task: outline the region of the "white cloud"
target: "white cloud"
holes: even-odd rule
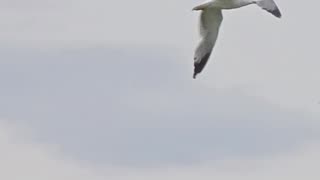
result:
[[[0,167],[1,171],[0,175],[0,179],[13,180],[27,179],[38,180],[46,179],[51,180],[55,179],[66,180],[73,180],[89,179],[98,180],[98,174],[90,169],[65,158],[60,154],[57,148],[51,145],[46,145],[34,143],[25,136],[31,136],[25,130],[25,128],[19,128],[15,125],[1,120],[0,133]]]
[[[24,129],[16,127],[16,125],[1,121],[0,135],[0,167],[1,171],[0,175],[0,179],[13,180],[27,179],[38,180],[46,179],[53,180],[83,180],[87,179],[98,180],[102,179],[117,180],[165,179],[172,180],[183,179],[187,180],[196,179],[210,179],[231,180],[235,179],[244,180],[269,179],[278,180],[299,180],[303,178],[313,180],[319,179],[319,174],[318,170],[320,158],[320,144],[315,142],[306,144],[299,149],[272,157],[266,157],[258,159],[234,159],[224,160],[191,166],[185,167],[182,166],[178,167],[147,168],[135,169],[129,167],[125,168],[108,166],[109,167],[95,167],[87,165],[83,162],[79,162],[69,159],[59,152],[54,146],[35,143],[28,140],[30,136]]]
[[[249,95],[256,94],[281,107],[302,109],[310,112],[316,112],[320,117],[320,108],[318,103],[320,99],[320,86],[316,78],[320,76],[318,69],[319,65],[317,49],[319,38],[318,34],[320,26],[312,21],[305,20],[316,16],[318,1],[310,2],[308,9],[302,8],[300,2],[284,1],[277,2],[283,13],[283,19],[278,20],[267,13],[254,6],[232,11],[225,11],[225,18],[216,48],[211,61],[200,78],[205,79],[206,86],[225,87],[244,87]],[[123,48],[124,43],[136,46],[143,44],[153,44],[160,48],[164,46],[177,49],[182,56],[181,61],[191,67],[193,51],[197,41],[196,28],[198,14],[190,10],[199,1],[191,0],[182,2],[141,0],[131,1],[118,1],[82,0],[78,1],[70,0],[45,1],[35,0],[26,2],[2,0],[5,5],[0,7],[0,25],[1,29],[0,38],[2,46],[25,47],[82,47],[95,46],[99,44],[105,44],[117,46]]]
[[[194,86],[206,89],[203,85],[229,89],[242,87],[245,92],[250,95],[256,95],[268,100],[277,107],[296,108],[319,113],[320,87],[317,79],[320,75],[317,67],[320,67],[317,50],[319,26],[312,21],[305,21],[311,17],[317,17],[316,13],[319,2],[315,1],[306,9],[302,9],[299,1],[277,2],[283,11],[284,18],[278,21],[258,8],[249,8],[225,13],[225,19],[222,32],[213,57],[209,65]],[[142,0],[126,2],[120,1],[59,0],[55,1],[32,0],[27,2],[0,0],[4,5],[0,7],[1,46],[26,47],[62,47],[66,45],[75,46],[95,46],[99,44],[106,44],[120,47],[123,52],[132,47],[122,44],[156,44],[155,48],[161,44],[169,47],[178,47],[182,57],[180,61],[192,68],[192,54],[196,39],[197,14],[190,11],[196,1],[173,2],[168,0],[160,1],[150,1]],[[70,179],[118,179],[122,180],[133,179],[205,179],[271,179],[288,179],[292,180],[304,178],[317,179],[317,164],[320,154],[320,143],[312,143],[292,152],[274,157],[250,160],[246,159],[209,162],[205,165],[196,165],[192,167],[177,167],[154,169],[128,169],[104,167],[96,168],[73,160],[60,153],[58,148],[54,146],[35,143],[25,138],[24,128],[18,128],[14,125],[1,123],[0,134],[0,171],[0,179]],[[154,104],[165,110],[181,104],[168,106],[159,93],[142,94],[146,105]],[[10,103],[15,110],[17,106],[10,99],[3,104],[6,108]],[[10,73],[4,73],[4,77],[11,83],[8,74],[17,74],[9,69]],[[137,96],[131,102],[142,100]],[[203,98],[199,104],[206,102],[207,98]],[[279,125],[279,121],[275,119],[272,123]],[[9,91],[20,89],[8,87]],[[14,111],[17,115],[24,114],[19,111]],[[149,106],[134,106],[143,109]],[[216,96],[220,95],[215,91],[211,91]],[[192,127],[195,121],[189,120]],[[236,102],[242,104],[242,98]],[[230,111],[229,105],[224,111]],[[284,121],[292,121],[289,117]],[[158,78],[159,82],[166,79]],[[177,97],[175,102],[181,102]],[[244,22],[250,26],[243,26]],[[60,102],[67,103],[65,99]],[[61,112],[53,114],[58,116]],[[45,106],[41,101],[40,106]],[[167,122],[172,125],[172,120]],[[250,121],[256,121],[253,117]],[[55,76],[54,81],[59,79]],[[34,101],[33,97],[27,96]],[[318,127],[316,122],[314,128]],[[272,113],[267,113],[272,117]],[[35,108],[37,113],[39,109]],[[150,119],[141,119],[146,121]]]
[[[137,165],[188,164],[200,161],[209,157],[218,159],[231,156],[256,156],[286,151],[310,139],[319,138],[319,121],[300,111],[281,109],[258,98],[243,94],[239,89],[218,91],[209,89],[203,86],[201,79],[194,81],[186,70],[188,67],[181,67],[175,62],[176,56],[171,57],[168,52],[168,57],[151,50],[146,54],[138,48],[130,52],[105,49],[77,50],[61,52],[49,51],[45,53],[30,51],[26,53],[18,51],[2,53],[6,60],[2,60],[0,80],[3,86],[1,93],[0,113],[7,118],[30,124],[37,138],[45,142],[57,143],[62,146],[64,152],[73,157],[99,163],[111,162],[115,164]]]
[[[0,37],[1,41],[7,45],[12,44],[16,46],[38,47],[49,46],[60,47],[64,45],[77,46],[85,46],[89,44],[131,44],[135,45],[140,44],[181,44],[181,40],[185,39],[186,32],[182,37],[181,29],[172,27],[179,18],[179,26],[189,26],[189,19],[185,17],[192,18],[192,14],[191,9],[193,5],[192,1],[185,1],[177,12],[176,8],[180,3],[169,1],[148,1],[144,0],[130,1],[125,2],[121,1],[80,0],[76,1],[72,0],[43,1],[39,0],[33,0],[29,2],[21,4],[15,1],[11,2],[6,2],[6,6],[1,7],[0,18],[1,22],[0,26],[2,30]],[[183,28],[187,30],[189,35],[192,34],[192,26]],[[162,15],[165,10],[166,14]]]

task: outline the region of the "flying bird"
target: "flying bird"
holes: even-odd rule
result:
[[[215,45],[218,35],[220,26],[223,19],[222,10],[227,9],[234,9],[253,4],[255,4],[259,6],[263,9],[269,12],[275,16],[281,19],[281,13],[275,2],[272,0],[212,0],[212,1],[202,4],[193,8],[194,11],[201,11],[200,18],[200,30],[201,40],[195,52],[194,61],[194,71],[193,78],[195,79],[197,75],[203,70],[209,59],[213,48]]]

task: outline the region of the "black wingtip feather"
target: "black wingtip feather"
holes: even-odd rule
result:
[[[283,17],[282,16],[282,15],[279,9],[277,8],[274,10],[269,12],[271,13],[275,16],[279,18]]]
[[[197,74],[201,73],[208,61],[210,56],[210,53],[206,54],[200,61],[201,62],[195,62],[194,65],[194,71],[193,78],[196,79]]]

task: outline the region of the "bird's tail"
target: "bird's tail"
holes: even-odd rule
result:
[[[275,0],[257,0],[256,3],[259,6],[263,9],[269,12],[275,16],[279,18],[281,18],[281,16],[282,16],[280,11],[278,7],[274,1]]]

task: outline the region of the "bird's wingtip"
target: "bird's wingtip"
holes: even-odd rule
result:
[[[197,74],[195,72],[193,75],[193,79],[196,79]]]
[[[270,12],[275,16],[278,18],[281,18],[282,16],[282,15],[281,11],[277,8],[275,10],[271,11]]]
[[[210,51],[209,53],[208,53],[202,57],[200,61],[195,61],[194,66],[194,71],[193,78],[196,79],[196,76],[200,73],[201,73],[204,68],[206,65],[210,57],[211,53]]]

